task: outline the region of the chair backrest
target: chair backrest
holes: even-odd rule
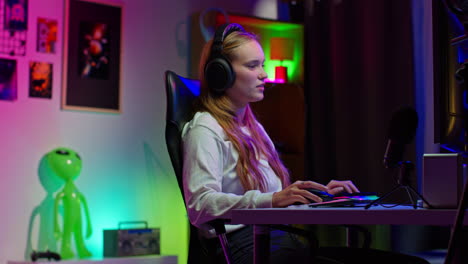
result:
[[[184,78],[171,71],[166,71],[165,76],[167,101],[166,124],[165,136],[167,147],[171,161],[180,189],[183,194],[182,173],[182,163],[181,140],[181,135],[184,125],[191,119],[193,112],[193,102],[200,93],[200,81],[192,79]]]
[[[171,71],[165,71],[166,95],[167,101],[166,124],[165,135],[167,148],[184,202],[182,172],[183,162],[181,140],[181,135],[184,125],[191,119],[193,110],[193,103],[198,95],[200,94],[200,81],[198,80],[184,78]],[[199,256],[201,249],[196,228],[190,224],[189,250],[187,263],[198,263],[200,258]]]

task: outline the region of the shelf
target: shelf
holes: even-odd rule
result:
[[[265,54],[265,70],[270,78],[275,78],[275,70],[277,66],[282,66],[287,67],[288,77],[289,81],[297,83],[304,83],[304,67],[303,63],[304,53],[304,25],[297,23],[268,19],[237,14],[227,13],[230,22],[242,25],[246,31],[251,32],[259,37],[259,41]],[[195,13],[192,17],[192,25],[190,39],[190,70],[188,78],[200,79],[198,72],[199,68],[200,55],[203,47],[206,42],[205,38],[208,33],[204,26],[202,29],[199,22],[201,13]],[[291,59],[287,60],[282,60],[271,59],[272,49],[271,40],[274,38],[283,38],[290,39],[293,44],[293,55]],[[207,25],[215,27],[225,23],[225,18],[219,14],[215,14],[204,18]],[[292,49],[286,49],[289,51]]]
[[[257,17],[241,15],[237,14],[229,13],[229,22],[241,24],[245,26],[252,26],[266,29],[281,30],[294,30],[303,28],[303,24],[296,23],[269,19]],[[218,24],[222,24],[225,23],[223,16],[219,15],[216,19]]]
[[[164,256],[156,255],[150,255],[148,256],[138,256],[132,257],[112,258],[98,259],[80,260],[72,260],[60,261],[59,263],[67,264],[178,264],[177,256],[169,255]],[[7,264],[27,264],[50,263],[57,263],[59,262],[53,261],[42,260],[34,262],[30,261],[8,261]]]

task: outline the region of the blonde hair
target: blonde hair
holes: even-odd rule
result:
[[[199,67],[199,75],[202,81],[201,90],[201,94],[198,100],[197,111],[205,111],[210,113],[217,121],[223,129],[239,154],[239,158],[236,167],[236,171],[240,178],[241,183],[245,191],[257,189],[263,191],[267,191],[267,185],[266,176],[261,173],[259,159],[262,155],[268,160],[270,166],[281,181],[283,188],[290,184],[289,173],[281,161],[277,152],[258,122],[249,105],[246,108],[243,120],[239,120],[234,110],[234,106],[228,96],[224,94],[219,96],[211,92],[208,88],[204,79],[204,67],[209,56],[212,44],[212,39],[204,46]],[[223,42],[222,49],[223,55],[231,61],[235,58],[237,48],[250,41],[258,41],[257,37],[251,33],[242,31],[235,31],[226,36]],[[241,127],[244,126],[249,130],[250,136],[243,133]]]

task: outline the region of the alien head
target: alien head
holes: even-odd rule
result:
[[[74,150],[67,148],[63,147],[59,147],[51,151],[47,155],[47,160],[52,171],[58,176],[66,181],[69,180],[73,180],[77,178],[82,168],[82,161],[80,157]]]

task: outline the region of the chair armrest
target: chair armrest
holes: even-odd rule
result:
[[[218,235],[225,234],[226,232],[225,223],[227,222],[223,219],[217,219],[207,222],[207,224],[215,229],[216,235]]]
[[[354,229],[352,230],[357,231],[363,234],[363,241],[362,248],[367,249],[369,249],[372,241],[371,233],[365,227],[353,225],[342,225],[345,227],[349,229]]]
[[[222,219],[216,219],[211,221],[207,222],[207,224],[214,228],[219,240],[221,246],[224,253],[225,259],[227,264],[231,264],[232,262],[232,256],[230,250],[228,241],[226,235],[226,230],[225,226],[226,220]]]

